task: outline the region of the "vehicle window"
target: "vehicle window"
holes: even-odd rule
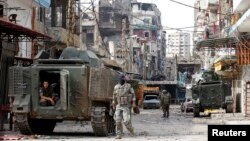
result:
[[[145,100],[152,100],[153,99],[157,100],[157,97],[153,96],[147,96],[146,95]]]

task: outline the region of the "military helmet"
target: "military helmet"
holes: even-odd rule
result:
[[[125,74],[121,73],[119,76],[119,80],[124,79],[125,79]]]
[[[167,90],[163,90],[162,92],[163,94],[167,94]]]

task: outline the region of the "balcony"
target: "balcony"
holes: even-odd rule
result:
[[[54,40],[54,41],[58,42],[62,44],[67,44],[67,40],[68,32],[67,30],[61,27],[49,27],[48,31],[48,35],[51,36]],[[80,43],[80,40],[78,35],[74,34],[74,45],[77,47],[79,47]]]
[[[236,13],[243,12],[247,10],[250,6],[250,1],[248,0],[233,0],[233,12]]]

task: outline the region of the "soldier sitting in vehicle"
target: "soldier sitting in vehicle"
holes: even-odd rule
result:
[[[40,105],[43,106],[54,106],[56,102],[58,99],[58,94],[57,94],[53,92],[53,88],[49,86],[49,82],[48,81],[44,81],[42,87],[41,87],[39,92],[40,96]]]

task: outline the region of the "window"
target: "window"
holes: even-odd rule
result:
[[[144,36],[148,38],[150,36],[149,33],[150,32],[144,32]]]
[[[141,9],[144,11],[153,11],[153,9],[151,5],[152,4],[142,4]]]
[[[55,8],[55,13],[52,13],[51,7],[50,9],[46,9],[45,12],[45,21],[47,26],[58,27],[62,27],[62,7],[52,7]],[[52,16],[53,15],[55,16]]]
[[[151,24],[151,23],[149,18],[145,18],[144,20],[143,18],[143,22],[146,24]]]
[[[0,5],[0,17],[3,17],[4,13],[4,6],[2,5]]]
[[[45,17],[44,18],[45,14],[45,8],[40,7],[36,7],[35,9],[36,13],[36,20],[41,21],[39,22],[43,22]]]
[[[113,24],[113,14],[115,13],[111,12],[106,12],[108,13],[103,13],[103,15],[101,17],[101,22],[109,22]]]
[[[94,37],[93,30],[89,29],[88,31],[87,29],[86,36],[86,40],[87,44],[93,44],[94,42]]]

